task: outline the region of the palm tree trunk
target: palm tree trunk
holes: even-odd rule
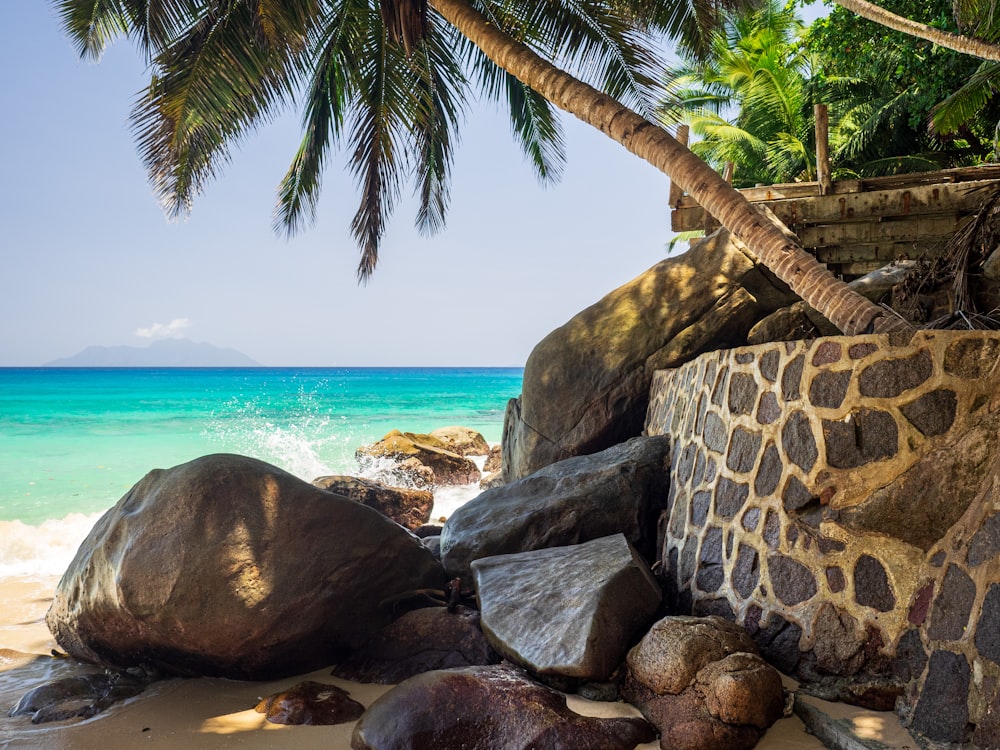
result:
[[[1000,62],[1000,47],[985,41],[962,35],[954,34],[899,16],[879,6],[863,0],[834,0],[837,4],[854,13],[883,26],[964,54],[987,60]]]
[[[487,55],[495,63],[562,109],[609,136],[668,176],[686,191],[759,257],[760,261],[797,294],[846,334],[853,335],[869,331],[886,332],[909,327],[900,319],[893,316],[849,288],[830,273],[777,223],[769,219],[711,168],[667,132],[598,90],[557,68],[505,34],[462,0],[430,0],[430,5]]]

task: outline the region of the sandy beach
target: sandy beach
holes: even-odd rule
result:
[[[308,678],[347,689],[353,698],[367,706],[388,690],[390,686],[358,684],[332,677],[328,669],[272,682],[243,682],[220,679],[174,679],[155,683],[142,694],[85,721],[77,720],[34,726],[27,717],[7,717],[7,712],[25,692],[39,684],[70,675],[99,671],[96,667],[50,657],[56,645],[43,622],[57,579],[50,577],[0,579],[0,712],[0,750],[120,750],[153,746],[170,750],[193,750],[203,748],[244,748],[251,750],[292,747],[303,750],[349,750],[353,723],[323,727],[272,725],[252,709],[259,699]],[[800,697],[822,707],[835,721],[852,728],[855,735],[901,750],[917,747],[891,714],[881,714]],[[776,723],[757,746],[762,750],[817,750],[825,745],[808,733],[799,718],[791,716]],[[599,703],[568,696],[569,706],[580,713],[597,716],[638,715],[638,711],[625,703]],[[641,744],[642,750],[656,750],[658,743]]]

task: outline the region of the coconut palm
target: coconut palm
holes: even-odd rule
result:
[[[710,53],[702,61],[682,47],[680,64],[669,67],[666,73],[666,94],[657,112],[665,125],[684,120],[698,138],[691,150],[719,170],[729,161],[737,167],[732,181],[736,187],[815,179],[815,144],[813,106],[817,87],[812,75],[813,59],[801,43],[802,25],[793,11],[779,0],[768,0],[750,12],[726,12],[712,37]]]
[[[947,32],[929,25],[911,20],[893,13],[882,7],[864,0],[833,0],[840,6],[880,25],[933,43],[949,49],[986,60],[1000,62],[1000,46],[985,39]],[[965,5],[970,8],[971,4],[966,0]],[[961,4],[961,0],[957,0],[956,7]]]
[[[281,189],[280,222],[293,229],[314,207],[322,169],[332,142],[340,141],[346,124],[353,147],[351,162],[362,188],[362,206],[355,219],[355,233],[362,241],[362,277],[374,268],[381,231],[407,168],[419,177],[422,227],[433,228],[443,220],[453,130],[463,106],[464,63],[486,91],[506,95],[520,114],[520,140],[545,173],[558,138],[549,102],[597,128],[668,175],[749,246],[775,274],[846,333],[897,326],[896,320],[832,277],[778,224],[771,221],[665,130],[619,100],[632,101],[641,111],[650,82],[641,29],[690,30],[700,3],[670,5],[649,0],[495,3],[488,0],[452,0],[381,0],[377,12],[364,0],[159,0],[57,0],[67,29],[86,53],[98,53],[114,35],[130,34],[150,55],[154,75],[146,98],[137,105],[136,132],[154,184],[171,207],[182,210],[200,186],[228,156],[228,146],[295,96],[299,80],[306,80],[305,137]],[[548,61],[578,67],[601,85],[602,91]]]

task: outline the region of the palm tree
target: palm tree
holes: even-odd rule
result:
[[[114,34],[130,33],[154,56],[154,74],[147,98],[138,105],[137,132],[153,181],[168,202],[181,208],[227,154],[225,147],[295,94],[295,76],[311,70],[304,142],[282,187],[281,219],[290,228],[312,208],[331,135],[338,138],[346,118],[352,118],[355,148],[351,159],[362,185],[362,205],[355,220],[355,234],[362,238],[362,277],[373,270],[384,220],[399,189],[399,166],[408,156],[395,148],[400,139],[412,145],[421,177],[423,227],[440,223],[447,200],[447,169],[451,156],[449,133],[461,104],[445,89],[461,81],[462,69],[451,52],[460,48],[488,88],[511,91],[527,100],[523,144],[553,146],[550,115],[532,121],[531,111],[547,101],[594,126],[672,178],[738,237],[781,279],[845,333],[898,328],[899,322],[831,276],[778,222],[770,220],[671,135],[617,99],[633,94],[642,103],[640,46],[614,45],[612,56],[599,56],[612,30],[622,39],[637,36],[635,20],[658,27],[690,28],[690,4],[680,3],[671,9],[646,1],[586,4],[577,0],[566,6],[591,8],[584,21],[569,22],[567,13],[551,12],[559,3],[494,4],[477,0],[478,10],[464,0],[380,1],[381,26],[365,0],[233,0],[207,4],[202,0],[163,0],[154,7],[148,0],[58,0],[66,26],[84,50],[98,52]],[[601,61],[603,92],[545,60],[533,47],[560,61],[575,57]],[[448,35],[455,28],[464,40]]]
[[[862,0],[833,0],[840,6],[865,18],[888,28],[929,41],[940,46],[965,54],[991,61],[1000,62],[1000,46],[983,39],[948,32],[906,18],[893,13],[878,5]]]
[[[657,112],[667,126],[683,120],[699,139],[690,148],[718,170],[731,161],[736,167],[732,183],[738,187],[815,179],[815,145],[813,108],[817,88],[812,75],[813,60],[801,43],[802,25],[792,9],[777,0],[768,0],[750,12],[723,12],[722,23],[712,36],[710,54],[702,61],[682,47],[680,63],[666,70],[666,94]]]

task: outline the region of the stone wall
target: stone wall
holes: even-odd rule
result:
[[[922,331],[910,336],[833,337],[713,352],[654,377],[646,433],[671,435],[675,441],[669,502],[661,522],[663,572],[678,609],[727,616],[745,624],[773,663],[805,680],[863,704],[886,708],[902,693],[898,708],[914,729],[932,739],[997,747],[1000,736],[1000,371],[1000,334],[989,332]]]

